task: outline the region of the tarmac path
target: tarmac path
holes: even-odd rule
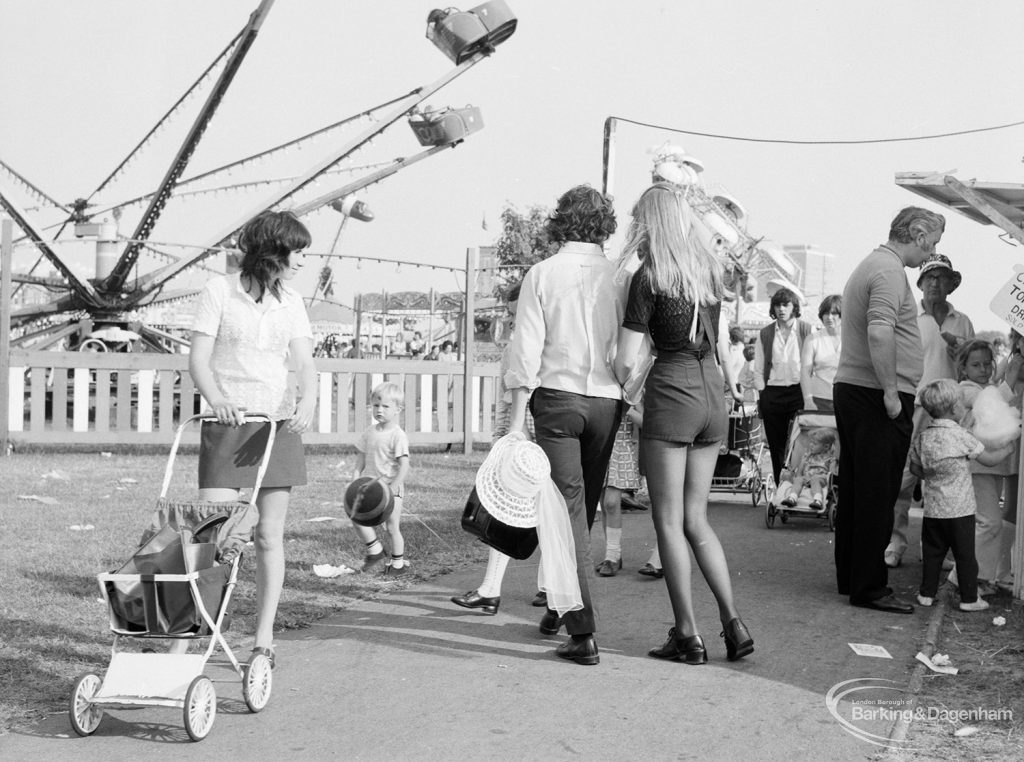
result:
[[[484,570],[475,567],[401,588],[377,601],[363,601],[310,629],[282,633],[277,642],[278,663],[270,705],[258,716],[247,712],[234,674],[210,666],[206,673],[217,682],[218,714],[209,738],[197,744],[188,741],[177,708],[110,709],[94,736],[82,740],[73,734],[63,713],[0,739],[0,759],[9,760],[238,760],[290,759],[387,760],[623,760],[821,760],[864,760],[886,750],[846,731],[825,705],[825,694],[840,681],[879,677],[906,688],[930,619],[927,608],[907,617],[854,608],[835,592],[832,534],[819,520],[794,520],[765,529],[763,504],[755,510],[748,499],[716,495],[709,511],[730,563],[738,606],[755,640],[756,652],[739,662],[727,663],[713,596],[694,568],[696,607],[712,662],[699,668],[648,658],[645,651],[663,642],[672,623],[664,582],[636,575],[655,541],[648,512],[624,514],[624,569],[617,577],[593,580],[598,605],[601,664],[590,668],[557,659],[552,651],[566,636],[545,637],[536,630],[542,610],[529,606],[536,585],[536,559],[510,564],[499,613],[492,617],[455,607],[448,597],[477,587]],[[912,599],[921,566],[912,564],[889,575],[897,594]],[[850,642],[883,646],[892,659],[857,656]],[[871,729],[885,740],[893,723],[879,721]],[[598,521],[595,531],[595,554],[604,548]]]

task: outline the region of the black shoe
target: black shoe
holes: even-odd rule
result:
[[[647,506],[641,502],[632,494],[625,492],[621,496],[620,501],[621,509],[627,511],[647,511]]]
[[[735,661],[754,652],[754,642],[747,629],[739,618],[733,618],[725,625],[721,635],[725,641],[728,661]]]
[[[539,627],[539,631],[545,635],[556,635],[559,631],[563,623],[562,618],[554,610],[547,609],[540,622]]]
[[[546,607],[547,603],[547,594],[543,591],[538,591],[530,605],[537,607]]]
[[[556,648],[556,655],[562,658],[570,660],[582,665],[597,665],[599,661],[598,649],[593,635],[588,635],[577,640],[575,636],[565,643]]]
[[[499,609],[501,597],[482,597],[477,590],[472,590],[463,595],[451,597],[451,601],[457,605],[465,608],[474,609],[479,609],[484,613],[490,615],[495,615]]]
[[[622,562],[621,557],[617,562],[606,559],[596,566],[595,570],[598,575],[602,577],[611,577],[616,576],[617,572],[622,569]]]
[[[655,658],[680,661],[693,665],[707,664],[708,660],[706,649],[703,640],[699,635],[695,635],[677,639],[676,634],[676,629],[672,628],[669,632],[668,638],[663,646],[649,651],[648,655]]]
[[[654,566],[648,562],[643,565],[638,571],[639,575],[647,576],[658,579],[662,578],[664,575],[663,569]]]
[[[867,608],[891,613],[910,614],[914,613],[914,606],[890,594],[880,598],[869,600],[861,600],[855,601],[851,600],[851,604],[858,607]]]

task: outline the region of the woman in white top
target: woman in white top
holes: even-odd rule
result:
[[[213,502],[238,501],[239,489],[253,485],[269,433],[269,423],[244,423],[245,413],[266,413],[274,422],[276,434],[270,463],[256,502],[260,516],[255,532],[257,575],[257,615],[254,653],[266,656],[273,666],[273,625],[284,579],[284,525],[291,487],[307,483],[301,433],[311,426],[316,400],[316,378],[311,327],[301,296],[287,284],[303,266],[302,251],[312,242],[307,228],[290,212],[263,212],[240,230],[238,244],[244,253],[240,272],[209,280],[197,300],[189,362],[191,376],[217,421],[203,423],[199,461],[199,499]],[[296,369],[299,396],[288,382],[289,360]]]
[[[841,295],[834,294],[825,297],[819,306],[818,315],[822,325],[822,330],[812,335],[803,345],[800,383],[803,396],[803,409],[815,409],[823,411],[833,411],[832,388],[838,364],[841,341]]]

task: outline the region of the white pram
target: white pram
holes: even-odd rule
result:
[[[185,426],[213,416],[195,416],[179,425],[172,445],[156,510],[139,548],[119,571],[97,575],[101,592],[107,604],[114,638],[109,666],[103,679],[91,672],[77,679],[70,699],[69,716],[73,730],[83,737],[96,732],[106,707],[150,705],[182,708],[185,731],[194,742],[204,739],[212,727],[216,713],[216,695],[213,682],[202,673],[218,644],[228,661],[212,662],[233,668],[241,680],[244,701],[251,712],[260,712],[268,703],[272,687],[271,664],[266,655],[254,653],[245,664],[239,662],[224,639],[225,617],[236,582],[242,549],[250,539],[259,516],[254,503],[267,468],[274,438],[274,425],[272,421],[250,502],[179,502],[166,500],[174,461]],[[156,653],[146,647],[141,653],[118,650],[122,639],[210,639],[204,654]],[[246,421],[271,421],[266,415],[246,415]]]

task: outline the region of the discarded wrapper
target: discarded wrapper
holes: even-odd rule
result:
[[[892,659],[891,654],[882,646],[873,644],[855,643],[847,643],[850,647],[857,655],[871,657]]]
[[[950,661],[948,655],[940,654],[935,654],[932,658],[919,651],[915,658],[926,665],[933,671],[941,674],[958,675],[958,669],[950,665]]]
[[[355,573],[355,570],[345,565],[335,566],[328,564],[318,564],[313,566],[314,575],[323,578],[333,578],[344,575]]]

